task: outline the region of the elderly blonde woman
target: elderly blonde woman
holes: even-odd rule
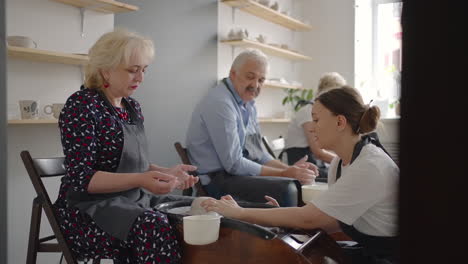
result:
[[[179,263],[181,258],[175,234],[164,214],[152,209],[157,203],[178,197],[162,196],[177,188],[181,189],[191,187],[197,182],[198,178],[188,175],[187,171],[196,170],[194,166],[180,165],[170,168],[166,168],[151,164],[148,158],[147,146],[143,123],[144,119],[139,103],[130,96],[141,87],[148,64],[152,61],[154,50],[152,41],[134,33],[123,30],[116,30],[103,35],[90,49],[84,88],[72,94],[68,99],[59,118],[59,124],[65,161],[66,173],[63,177],[58,199],[55,204],[60,226],[73,253],[81,259],[98,258],[107,258],[114,259],[114,263]]]
[[[288,127],[287,136],[285,142],[285,151],[287,154],[288,164],[293,164],[302,158],[307,154],[308,161],[316,165],[319,169],[319,177],[316,178],[316,181],[326,181],[328,171],[327,166],[335,156],[332,152],[327,151],[317,146],[316,140],[310,132],[312,124],[312,118],[311,114],[312,106],[311,104],[307,104],[299,110]],[[324,92],[333,88],[345,86],[346,81],[339,73],[333,72],[328,72],[323,74],[319,81],[317,92],[317,96]]]

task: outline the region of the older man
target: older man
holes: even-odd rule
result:
[[[198,173],[201,177],[201,181],[209,195],[218,198],[222,195],[229,194],[240,200],[259,202],[264,201],[264,195],[274,196],[284,206],[297,204],[297,187],[290,178],[297,180],[303,184],[312,183],[317,174],[317,169],[313,164],[306,162],[307,157],[290,166],[272,158],[261,146],[261,136],[254,99],[259,95],[268,69],[267,57],[259,50],[249,49],[236,56],[230,71],[229,78],[225,78],[217,87],[210,91],[195,108],[188,130],[186,142],[190,161],[198,168]],[[296,197],[291,197],[293,192]]]

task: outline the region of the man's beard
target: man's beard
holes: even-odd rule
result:
[[[260,90],[260,88],[255,88],[251,86],[246,87],[246,90],[249,92],[254,92],[256,98],[259,94]]]

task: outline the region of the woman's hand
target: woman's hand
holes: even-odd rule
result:
[[[140,186],[151,192],[155,194],[166,194],[172,192],[177,186],[181,184],[179,180],[175,176],[155,171],[146,171],[148,172],[141,173],[139,178]]]
[[[278,204],[277,200],[272,197],[266,195],[264,196],[265,198],[268,202],[266,204],[272,205],[275,206],[280,207],[279,202]]]
[[[228,195],[224,196],[222,196],[220,200],[217,200],[213,198],[208,199],[202,202],[201,205],[206,211],[213,211],[218,213],[226,217],[235,218],[240,218],[241,213],[242,215],[243,208],[239,206],[232,196]]]
[[[177,189],[182,190],[186,189],[191,187],[198,182],[199,178],[195,176],[188,174],[188,172],[193,171],[194,171],[198,168],[196,166],[183,164],[180,164],[168,169],[167,173],[176,177],[177,177],[180,183],[177,187]]]
[[[156,165],[152,164],[151,163],[149,170],[157,171],[163,173],[171,175],[177,178],[179,182],[179,184],[175,187],[180,190],[181,190],[189,188],[196,184],[199,180],[199,178],[195,176],[188,174],[188,172],[193,171],[194,171],[198,168],[195,166],[183,164],[180,164],[170,168],[160,167]]]
[[[193,186],[199,181],[199,177],[194,176],[190,175],[189,174],[189,178],[184,181],[179,181],[179,185],[176,188],[180,190],[183,190],[189,188]]]

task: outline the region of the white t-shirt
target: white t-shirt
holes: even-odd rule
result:
[[[298,147],[298,148],[309,147],[308,143],[307,138],[302,127],[304,123],[313,121],[312,120],[311,112],[312,108],[312,104],[308,104],[303,107],[298,111],[293,119],[288,126],[288,130],[287,135],[285,141],[285,148]]]
[[[339,160],[338,156],[333,159],[329,169],[328,178],[329,189],[315,198],[312,202],[315,206],[325,213],[346,224],[352,225],[359,231],[367,235],[380,236],[395,236],[397,233],[397,215],[398,211],[397,196],[399,177],[399,168],[394,162],[383,150],[372,144],[368,144],[362,148],[360,155],[349,165],[341,167],[341,176],[336,182],[336,173]]]

